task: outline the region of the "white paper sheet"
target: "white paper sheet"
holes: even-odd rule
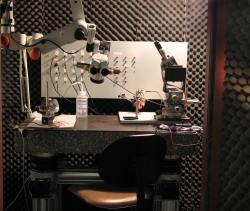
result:
[[[54,118],[53,122],[55,125],[56,128],[56,124],[59,128],[73,128],[75,124],[76,120],[76,116],[74,115],[59,115]],[[34,127],[45,128],[49,128],[52,126],[46,125],[42,125],[42,119],[40,118],[36,118],[27,126],[30,127]]]

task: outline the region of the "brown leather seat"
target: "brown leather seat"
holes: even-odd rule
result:
[[[105,148],[101,154],[98,161],[98,173],[104,182],[102,183],[75,185],[70,186],[68,189],[77,196],[87,203],[97,207],[106,208],[119,208],[135,206],[137,205],[139,211],[145,210],[145,200],[149,199],[153,195],[147,186],[154,183],[158,178],[162,170],[162,166],[166,151],[166,142],[164,138],[158,135],[151,134],[149,135],[137,135],[125,137],[117,140]]]
[[[68,189],[81,199],[87,203],[97,207],[106,208],[116,208],[131,207],[136,205],[137,201],[137,191],[135,187],[129,188],[119,188],[111,186],[105,183],[95,183],[97,184],[93,184],[73,185],[68,188]],[[145,199],[149,200],[151,198],[152,194],[151,190],[147,188],[146,187],[145,194]]]

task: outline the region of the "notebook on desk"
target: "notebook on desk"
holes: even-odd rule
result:
[[[120,123],[125,124],[152,124],[157,123],[157,120],[155,118],[156,113],[154,112],[139,112],[136,119],[136,113],[134,112],[118,112],[118,115]]]

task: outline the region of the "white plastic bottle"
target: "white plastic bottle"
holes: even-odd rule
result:
[[[77,82],[70,85],[81,84],[81,89],[78,93],[77,97],[76,98],[76,116],[79,117],[87,117],[88,113],[88,96],[87,98],[86,93],[87,92],[83,91],[83,85],[81,82]]]

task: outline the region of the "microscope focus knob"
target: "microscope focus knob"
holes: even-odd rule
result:
[[[83,40],[84,38],[84,31],[80,28],[78,28],[75,32],[74,36],[76,40]]]

